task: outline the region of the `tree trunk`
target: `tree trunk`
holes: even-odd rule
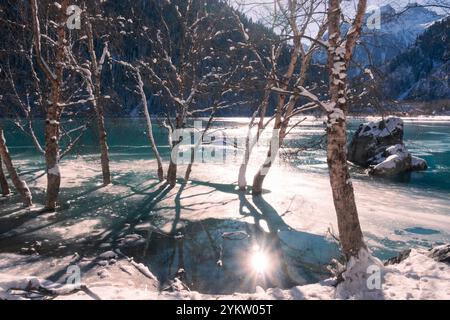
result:
[[[171,148],[170,161],[166,180],[171,187],[173,187],[176,185],[177,173],[177,169],[178,147],[182,141],[182,137],[179,131],[184,127],[184,123],[186,115],[186,108],[183,107],[182,109],[178,110],[178,113],[176,117],[175,131],[171,131],[169,134],[169,144],[173,147]],[[175,134],[177,136],[172,136]]]
[[[30,4],[32,11],[32,19],[34,48],[39,66],[42,70],[51,86],[51,90],[45,129],[45,153],[47,176],[47,191],[46,208],[49,210],[55,210],[61,182],[58,163],[59,159],[60,120],[63,107],[60,104],[60,98],[63,82],[64,62],[66,46],[65,27],[65,23],[67,18],[66,14],[68,6],[68,0],[62,0],[57,23],[57,37],[55,61],[55,72],[51,71],[48,64],[44,60],[41,53],[41,44],[40,40],[41,36],[38,12],[38,4],[36,0],[30,0]]]
[[[8,183],[5,176],[4,171],[3,173],[2,158],[0,154],[0,185],[3,197],[4,196],[6,196],[10,194],[10,191]]]
[[[0,157],[3,161],[7,170],[12,181],[14,186],[19,193],[22,197],[23,202],[26,207],[32,206],[32,196],[30,191],[25,181],[21,180],[17,173],[17,172],[13,165],[11,157],[7,148],[3,130],[4,129],[0,128]]]
[[[195,156],[204,139],[205,135],[210,128],[211,125],[214,118],[214,116],[216,109],[214,109],[214,110],[210,116],[204,130],[203,131],[199,139],[195,143],[194,147],[192,149],[191,158],[186,170],[184,178],[185,184],[189,179],[192,171],[192,167],[194,163],[195,159]]]
[[[269,101],[271,86],[271,81],[268,86],[265,90],[264,96],[261,105],[252,117],[249,125],[247,134],[245,142],[245,146],[244,157],[242,164],[240,166],[238,176],[238,184],[239,190],[244,191],[247,185],[246,174],[248,168],[248,164],[253,149],[259,139],[264,127],[264,119]],[[251,131],[256,115],[259,110],[259,118],[257,134],[255,139],[252,139],[251,135]]]
[[[96,104],[95,108],[97,116],[97,122],[99,137],[99,142],[101,154],[101,163],[102,169],[103,185],[106,186],[111,183],[111,177],[109,161],[109,154],[108,150],[109,150],[107,142],[107,136],[102,106]]]
[[[274,161],[279,150],[279,143],[280,139],[279,135],[280,133],[279,127],[279,123],[276,123],[272,133],[272,137],[270,141],[270,145],[267,154],[266,158],[263,164],[255,175],[253,180],[252,189],[252,196],[258,196],[262,194],[264,180],[268,173]]]
[[[59,165],[59,147],[60,125],[59,126],[60,117],[53,103],[49,108],[47,115],[45,134],[45,139],[46,143],[45,148],[45,155],[47,174],[47,190],[46,209],[51,210],[55,210],[60,188],[61,179]],[[52,101],[59,101],[59,90],[52,89]]]
[[[243,191],[245,190],[247,185],[246,174],[250,157],[253,147],[254,145],[252,140],[251,142],[251,127],[253,123],[254,119],[255,118],[252,118],[248,131],[245,142],[245,146],[244,157],[243,161],[240,166],[238,176],[238,184],[239,190]]]
[[[97,120],[97,126],[99,137],[99,143],[101,156],[101,160],[103,183],[104,186],[111,184],[111,177],[109,161],[109,150],[107,142],[107,135],[104,117],[104,110],[102,105],[100,96],[101,94],[101,72],[104,56],[101,58],[100,67],[97,61],[97,57],[95,52],[91,22],[87,21],[88,50],[91,58],[91,73],[93,76],[93,86],[94,88],[93,92],[94,97],[93,104],[96,114]],[[107,50],[107,44],[105,44],[105,50]]]
[[[166,181],[168,182],[171,187],[174,187],[176,184],[177,171],[177,167],[176,163],[173,162],[171,158],[170,161],[169,166],[168,168]]]
[[[355,201],[353,186],[350,177],[347,163],[346,146],[346,123],[343,121],[333,125],[328,131],[327,159],[334,204],[337,216],[340,241],[346,257],[357,256],[360,249],[365,247],[359,221],[357,209]]]
[[[136,68],[136,70],[138,81],[138,85],[141,97],[144,115],[146,120],[147,133],[151,146],[153,152],[156,159],[158,168],[157,172],[159,181],[164,181],[164,174],[161,156],[160,156],[153,134],[153,129],[150,114],[149,115],[147,100],[142,79],[140,73],[139,69]],[[176,167],[175,169],[175,177],[176,175]]]
[[[269,149],[264,163],[260,168],[254,177],[252,189],[252,195],[257,196],[262,193],[262,186],[265,178],[272,165],[279,150],[280,144],[280,129],[283,125],[282,116],[286,98],[285,94],[279,94],[276,109],[276,117]],[[292,29],[293,35],[293,42],[294,46],[290,56],[290,61],[287,69],[283,77],[283,80],[280,86],[280,90],[287,90],[290,80],[291,80],[297,64],[301,50],[301,39],[296,20],[296,2],[290,2],[289,16],[288,18]],[[272,144],[276,141],[276,145]]]
[[[330,0],[329,13],[329,34],[333,36],[329,37],[328,63],[330,82],[330,93],[333,109],[328,112],[327,135],[327,161],[334,204],[337,217],[340,241],[346,258],[357,257],[361,249],[366,248],[361,229],[354,195],[354,191],[349,172],[347,161],[346,147],[347,141],[346,123],[347,105],[346,83],[347,69],[353,47],[348,47],[352,42],[355,46],[356,40],[355,36],[359,34],[365,10],[365,1],[360,1],[358,5],[358,13],[355,21],[356,25],[352,26],[353,32],[347,36],[347,42],[340,42],[340,0]]]

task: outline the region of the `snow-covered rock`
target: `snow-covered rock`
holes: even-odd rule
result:
[[[416,170],[427,170],[427,164],[425,160],[412,156],[403,143],[404,125],[402,119],[395,117],[387,117],[389,118],[362,124],[355,133],[348,147],[348,160],[365,168],[369,168],[369,173],[374,175],[387,176],[395,175],[404,172]]]
[[[411,169],[415,171],[417,171],[426,170],[428,167],[427,162],[423,159],[418,157],[412,156],[411,157]]]
[[[449,264],[450,266],[450,244],[445,244],[447,245],[443,245],[437,246],[431,249],[428,255],[435,260],[439,262],[443,262]]]

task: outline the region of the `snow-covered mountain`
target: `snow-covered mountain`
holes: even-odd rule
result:
[[[426,8],[412,5],[408,6],[401,10],[397,11],[390,5],[385,5],[380,8],[381,17],[379,27],[381,28],[371,28],[371,17],[374,13],[374,11],[368,13],[366,17],[366,21],[361,40],[361,44],[357,49],[355,53],[355,60],[362,65],[372,65],[379,66],[386,63],[409,47],[416,39],[421,34],[431,25],[438,20],[442,18],[439,14]]]
[[[386,77],[384,84],[385,93],[391,98],[403,100],[414,100],[423,101],[441,99],[450,99],[450,93],[450,17],[435,23],[425,30],[407,50],[395,57],[384,69]]]

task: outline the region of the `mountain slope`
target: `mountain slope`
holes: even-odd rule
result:
[[[386,68],[387,80],[384,86],[384,91],[391,97],[395,99],[406,100],[416,100],[420,101],[450,98],[450,81],[449,77],[450,71],[450,17],[435,23],[419,36],[415,42],[410,48],[393,59]]]
[[[433,23],[442,18],[440,15],[426,8],[415,6],[406,6],[401,12],[397,12],[389,5],[385,5],[380,8],[381,17],[380,24],[380,28],[371,30],[369,27],[371,22],[370,17],[373,12],[369,11],[366,17],[366,21],[365,26],[362,32],[361,45],[355,50],[355,60],[362,65],[369,65],[379,66],[384,64],[408,48],[416,40],[417,36],[421,34]]]

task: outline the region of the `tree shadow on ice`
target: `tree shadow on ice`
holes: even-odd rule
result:
[[[255,224],[259,229],[267,231],[272,239],[273,246],[282,254],[281,260],[286,261],[297,261],[293,263],[288,262],[284,264],[285,272],[292,283],[304,283],[304,278],[311,278],[311,275],[305,273],[327,273],[325,266],[330,262],[330,260],[339,256],[339,247],[334,241],[323,236],[295,230],[288,225],[273,206],[265,200],[263,196],[254,197],[247,199],[248,193],[237,190],[236,185],[198,181],[191,181],[191,186],[201,185],[213,188],[213,190],[205,193],[217,192],[216,191],[230,194],[234,194],[238,196],[239,204],[239,213],[244,216],[250,216],[254,218]],[[181,195],[183,188],[180,189],[175,199],[176,214],[172,226],[172,234],[176,232],[178,222],[181,218]],[[298,265],[300,264],[304,267],[300,272],[297,270],[291,270],[290,265]]]

